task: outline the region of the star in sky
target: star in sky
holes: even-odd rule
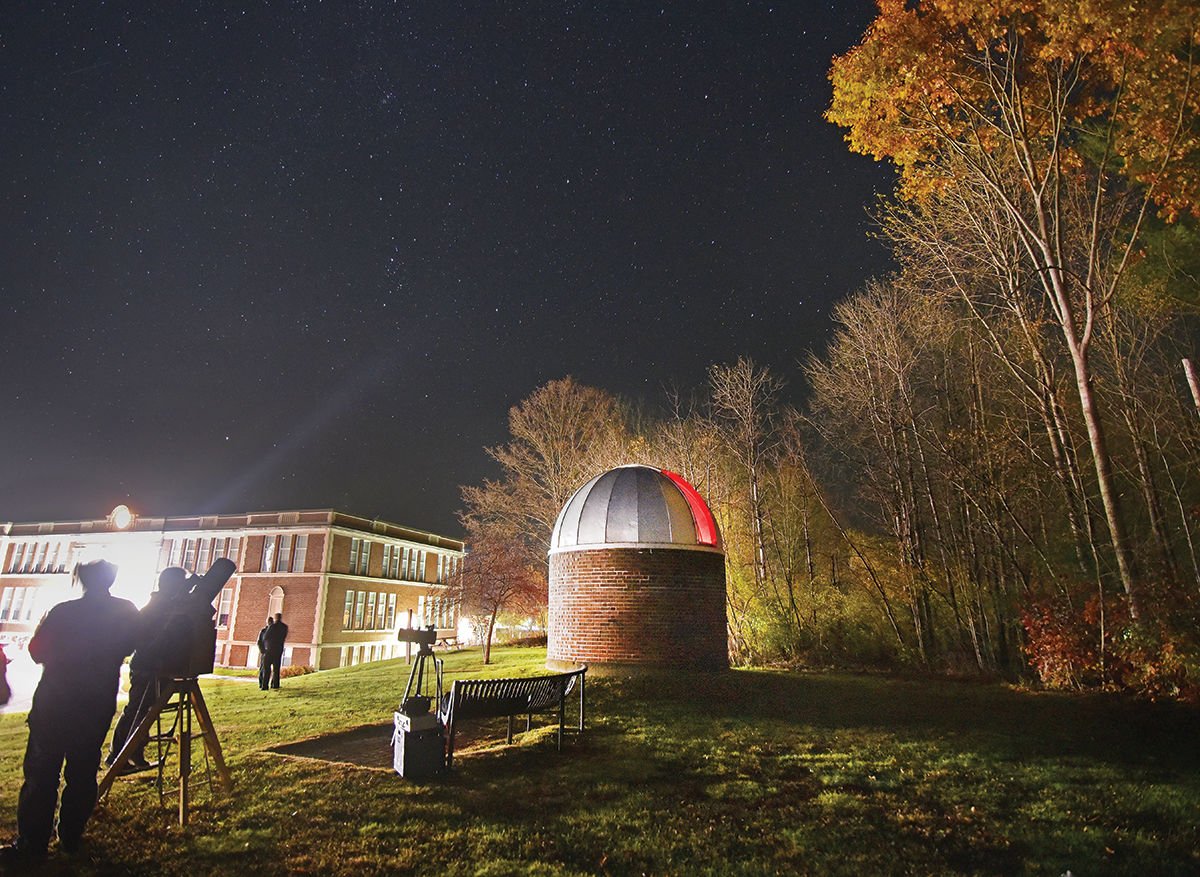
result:
[[[0,221],[0,369],[8,393],[0,431],[0,521],[95,517],[124,500],[154,514],[328,506],[448,533],[457,533],[458,487],[491,473],[483,447],[504,440],[507,409],[545,381],[565,376],[656,403],[661,386],[699,386],[707,365],[749,355],[786,376],[829,336],[829,305],[888,267],[883,248],[869,238],[868,206],[892,184],[886,170],[846,151],[839,131],[823,121],[830,59],[859,40],[875,9],[864,3],[518,4],[270,4],[252,8],[38,4],[9,9],[0,58]]]

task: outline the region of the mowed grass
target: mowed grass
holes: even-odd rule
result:
[[[451,775],[417,784],[386,770],[277,755],[266,750],[279,743],[390,721],[408,675],[403,661],[391,661],[288,679],[280,692],[260,692],[254,683],[206,679],[203,688],[237,786],[228,798],[198,790],[190,827],[181,830],[147,781],[120,781],[90,826],[87,850],[74,860],[53,853],[45,873],[212,874],[947,874],[1200,874],[1200,717],[1194,709],[1108,697],[1034,693],[997,685],[780,671],[735,671],[715,676],[679,673],[588,680],[588,731],[556,753],[550,717],[535,718],[535,729],[505,746],[502,722],[469,726]],[[448,678],[543,673],[544,649],[497,649],[488,668],[475,650],[446,656]],[[13,831],[25,729],[20,716],[0,716],[0,830]]]

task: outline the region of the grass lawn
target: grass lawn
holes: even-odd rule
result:
[[[736,671],[716,676],[681,674],[587,680],[589,730],[557,754],[548,717],[505,747],[502,722],[468,725],[451,776],[418,785],[386,770],[276,755],[268,746],[390,720],[408,675],[402,660],[285,679],[278,693],[233,679],[205,680],[204,691],[237,786],[230,798],[215,798],[199,789],[190,827],[181,831],[146,780],[121,780],[89,827],[86,852],[73,860],[53,852],[44,873],[211,874],[856,874],[1198,874],[1200,864],[1200,713],[1174,705],[1140,703],[1114,697],[1032,693],[994,685],[822,673]],[[0,715],[0,832],[13,832],[25,731],[22,716]],[[544,649],[498,649],[486,670],[476,650],[447,656],[449,677],[543,673]]]

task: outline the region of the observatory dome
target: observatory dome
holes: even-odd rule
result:
[[[557,519],[550,543],[550,552],[588,547],[621,546],[658,546],[717,551],[722,549],[719,529],[706,503],[692,485],[675,473],[643,465],[626,465],[604,472],[583,485],[564,506]]]
[[[586,483],[568,500],[559,515],[550,542],[547,665],[556,670],[584,664],[600,672],[622,672],[645,667],[672,667],[719,671],[728,667],[725,564],[719,529],[707,504],[690,484],[675,473],[643,465],[627,465],[604,472]]]

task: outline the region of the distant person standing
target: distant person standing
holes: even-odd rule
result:
[[[2,644],[0,644],[0,706],[7,704],[11,697],[11,690],[7,679],[6,670],[9,662],[6,655]]]
[[[65,760],[65,783],[59,808],[58,833],[60,846],[69,853],[77,850],[96,801],[97,775],[103,742],[115,710],[121,663],[133,649],[139,627],[137,608],[130,602],[109,595],[117,570],[113,564],[100,560],[75,566],[74,579],[84,590],[81,598],[55,605],[42,620],[28,646],[31,658],[44,666],[28,718],[29,734],[23,765],[24,781],[18,797],[17,823],[18,835],[14,843],[0,850],[0,861],[13,863],[45,857],[54,826],[54,811],[58,802],[59,776]]]
[[[281,665],[286,637],[288,632],[288,625],[282,621],[282,613],[276,613],[273,624],[265,631],[264,638],[266,649],[264,655],[264,663],[267,667],[271,689],[280,689],[280,679]]]
[[[257,645],[259,652],[259,660],[258,664],[259,670],[259,685],[261,690],[267,690],[269,683],[269,665],[266,660],[267,642],[267,634],[274,622],[273,618],[269,616],[266,620],[266,624],[260,631],[257,641]]]

